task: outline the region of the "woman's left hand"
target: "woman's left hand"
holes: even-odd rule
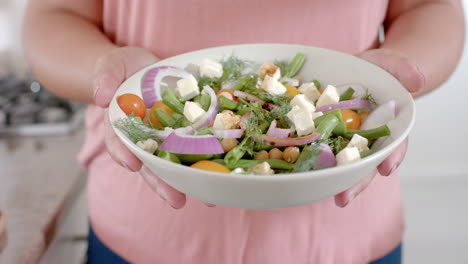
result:
[[[357,56],[362,59],[366,60],[382,68],[397,78],[408,91],[413,94],[423,89],[425,85],[425,79],[423,75],[419,70],[416,65],[400,52],[388,49],[374,49],[363,52]],[[408,139],[405,139],[403,143],[378,166],[376,170],[370,175],[364,178],[359,182],[348,189],[336,195],[335,200],[336,205],[340,207],[344,207],[347,205],[368,186],[376,175],[389,176],[396,170],[405,157],[408,143]]]

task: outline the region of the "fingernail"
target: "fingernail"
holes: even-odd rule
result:
[[[122,161],[121,165],[128,170],[129,170],[133,172],[137,172],[138,170],[138,169],[130,167],[127,163],[123,162]]]
[[[159,188],[161,187],[157,188],[157,192],[162,199],[166,201],[168,201],[168,197],[167,194],[163,188]],[[170,207],[173,207],[170,203],[168,203],[172,206]]]
[[[342,208],[347,206],[355,197],[354,193],[356,192],[352,191],[351,191],[346,194],[345,198],[337,200],[338,199],[335,199],[335,203],[337,206]]]
[[[388,173],[388,174],[382,176],[390,176],[398,167],[397,163],[396,165],[395,163],[393,166]]]
[[[99,79],[94,79],[92,83],[93,93],[93,97],[96,102],[96,96],[100,88],[100,83]]]

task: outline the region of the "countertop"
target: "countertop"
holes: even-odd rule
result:
[[[75,159],[81,145],[85,133],[81,128],[72,134],[57,136],[25,137],[0,137],[0,209],[5,217],[8,240],[6,246],[0,254],[0,263],[36,263],[44,252],[54,233],[54,224],[57,220],[57,216],[74,187],[81,177],[85,177],[85,173]]]

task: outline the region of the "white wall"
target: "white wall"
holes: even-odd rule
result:
[[[447,82],[434,92],[416,100],[416,122],[411,134],[409,148],[405,161],[401,166],[401,173],[402,177],[422,176],[437,176],[460,175],[468,176],[468,171],[465,166],[468,165],[468,39],[465,43],[464,54],[455,72]],[[468,0],[464,0],[466,29],[468,27]]]

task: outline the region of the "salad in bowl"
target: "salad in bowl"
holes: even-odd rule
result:
[[[253,47],[264,46],[287,50],[287,57],[264,56],[263,60],[249,57],[248,45],[226,47],[187,54],[156,63],[133,76],[119,89],[111,105],[110,117],[118,136],[149,168],[175,188],[208,202],[241,208],[277,208],[298,205],[319,200],[340,192],[371,172],[397,145],[409,131],[414,115],[412,101],[408,93],[403,100],[366,82],[366,77],[352,78],[348,81],[333,80],[313,68],[313,62],[327,57],[328,53],[362,63],[371,68],[378,68],[348,55],[310,47],[262,44]],[[312,187],[310,191],[321,187],[325,189],[311,194],[305,194],[303,186],[293,188],[302,183]],[[277,197],[265,201],[274,194],[284,197],[282,202]],[[389,79],[393,78],[381,69],[379,73]],[[347,71],[360,75],[353,67]],[[258,186],[256,192],[250,191],[252,186]],[[397,107],[406,105],[403,112]],[[340,70],[336,70],[336,75],[340,76]],[[325,62],[320,68],[328,67]],[[400,84],[393,79],[395,85]]]

